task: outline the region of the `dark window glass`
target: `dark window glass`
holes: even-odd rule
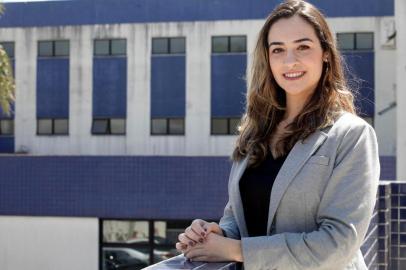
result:
[[[108,55],[110,54],[109,49],[109,40],[95,40],[94,43],[94,54],[97,55]]]
[[[172,54],[176,54],[185,53],[185,38],[181,37],[179,38],[171,38],[170,41],[170,53]]]
[[[362,117],[365,121],[373,127],[374,125],[374,118],[372,117]]]
[[[184,119],[169,119],[169,134],[184,134]]]
[[[57,134],[68,134],[68,119],[54,119],[54,133]]]
[[[55,44],[55,56],[69,56],[69,41],[64,40],[62,41],[55,41],[54,46]]]
[[[152,54],[168,54],[169,52],[168,44],[169,40],[168,38],[153,38],[152,41]]]
[[[354,50],[355,48],[355,46],[354,33],[338,33],[337,36],[338,48],[341,50]]]
[[[92,133],[95,134],[107,134],[108,132],[108,119],[93,119]]]
[[[212,52],[215,53],[221,53],[228,52],[228,44],[229,40],[228,37],[212,37]]]
[[[43,135],[48,135],[52,134],[52,129],[53,123],[52,119],[38,119],[37,125],[38,123],[37,132],[38,134]]]
[[[110,119],[110,126],[111,134],[125,134],[126,124],[126,120],[124,119]]]
[[[1,44],[4,50],[7,54],[9,58],[14,58],[14,42],[2,42],[1,41],[0,46]]]
[[[231,36],[230,39],[230,51],[233,52],[246,52],[246,37],[244,36]]]
[[[228,134],[228,119],[226,118],[213,118],[212,121],[212,134],[218,134],[216,135],[224,134]]]
[[[154,134],[167,134],[167,119],[152,119],[152,127],[151,133]]]
[[[10,119],[1,119],[0,122],[0,135],[13,135],[14,133],[14,120]]]
[[[374,48],[373,39],[373,33],[356,33],[356,49],[363,50],[371,50]]]
[[[240,118],[230,118],[229,121],[229,130],[230,134],[238,134],[238,127],[240,122]]]
[[[42,41],[38,42],[38,55],[44,57],[48,57],[53,56],[53,42],[51,41]]]
[[[113,39],[111,42],[111,54],[114,55],[126,55],[126,40],[124,39]]]

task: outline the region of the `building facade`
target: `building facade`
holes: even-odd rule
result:
[[[0,151],[8,154],[0,158],[0,165],[5,173],[0,194],[0,239],[0,263],[0,269],[21,269],[28,265],[34,269],[111,269],[109,258],[128,248],[139,252],[139,267],[173,255],[173,244],[179,231],[194,218],[218,219],[227,200],[225,194],[230,163],[228,159],[236,139],[236,127],[245,107],[246,80],[257,35],[265,17],[280,1],[211,0],[207,1],[173,0],[87,0],[83,1],[50,1],[31,3],[6,3],[6,13],[0,18],[0,42],[10,55],[16,82],[16,100],[12,115],[1,115]],[[350,83],[358,92],[356,102],[359,114],[372,124],[377,132],[382,169],[381,179],[396,180],[396,158],[400,151],[396,139],[399,122],[396,102],[399,68],[394,64],[399,58],[395,21],[405,21],[405,15],[395,16],[394,0],[370,0],[366,7],[362,0],[313,1],[324,12],[336,37],[345,62]],[[21,248],[25,259],[12,252],[10,243]],[[52,259],[45,261],[37,258],[48,253]]]

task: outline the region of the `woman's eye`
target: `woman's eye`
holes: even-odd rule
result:
[[[281,52],[284,50],[281,48],[275,48],[272,52],[272,53],[276,53],[276,54]]]
[[[298,49],[301,50],[306,50],[310,48],[308,45],[300,45]]]

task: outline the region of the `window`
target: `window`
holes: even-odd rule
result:
[[[94,55],[97,56],[115,56],[126,55],[126,39],[97,39],[95,40],[94,41]]]
[[[14,120],[12,119],[0,119],[0,136],[7,135],[7,136],[12,135],[14,135]]]
[[[364,33],[337,33],[337,40],[338,48],[341,50],[373,50],[374,48],[374,38],[373,33],[369,33],[368,32]]]
[[[42,119],[37,119],[37,135],[68,135],[69,133],[69,123],[68,119],[62,118],[58,118],[54,119],[50,118],[40,118]]]
[[[375,118],[366,116],[361,118],[363,119],[369,124],[373,127],[374,127],[374,119]]]
[[[99,118],[101,119],[95,118],[97,119],[93,119],[92,130],[92,134],[97,135],[124,135],[126,132],[126,119],[120,118]]]
[[[14,58],[14,42],[0,42],[0,44],[3,48],[4,50],[7,54],[10,59],[13,58]]]
[[[152,54],[184,54],[185,52],[185,38],[183,37],[174,37],[172,38],[152,38]]]
[[[238,132],[238,127],[240,122],[240,118],[219,118],[215,117],[217,118],[212,118],[211,123],[211,134],[214,135],[236,135]]]
[[[39,41],[38,44],[38,56],[41,57],[62,57],[69,56],[69,41],[65,40],[58,40],[56,41]]]
[[[186,220],[156,221],[132,220],[100,220],[101,232],[100,240],[102,238],[101,248],[102,252],[100,258],[102,269],[110,269],[109,266],[114,265],[118,268],[127,269],[128,264],[131,260],[131,265],[135,269],[142,269],[150,265],[170,258],[181,254],[174,248],[179,234],[184,231],[186,227],[190,225],[192,221]]]
[[[246,36],[214,36],[216,37],[212,37],[212,53],[237,53],[246,52]]]
[[[151,135],[184,135],[185,129],[184,122],[184,118],[153,118],[151,122]]]

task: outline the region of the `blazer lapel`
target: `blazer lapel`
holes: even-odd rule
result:
[[[267,232],[269,235],[270,230],[276,211],[283,196],[287,188],[296,175],[310,157],[326,139],[328,135],[322,131],[317,131],[311,135],[302,143],[302,141],[298,141],[291,150],[287,157],[278,174],[274,182],[271,192],[267,228]]]
[[[247,155],[244,159],[239,162],[237,166],[236,166],[231,179],[232,179],[231,188],[231,193],[233,197],[235,207],[233,209],[234,213],[236,217],[236,221],[239,228],[241,237],[247,237],[248,233],[245,220],[243,207],[242,202],[239,185],[240,178],[241,178],[247,166],[249,155]]]

